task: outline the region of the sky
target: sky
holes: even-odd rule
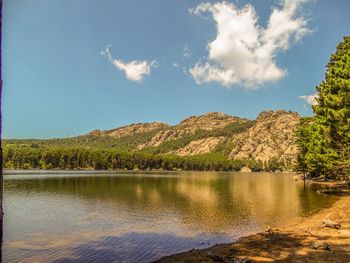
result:
[[[97,129],[106,130],[133,123],[159,121],[175,125],[186,117],[216,111],[247,118],[254,119],[261,111],[281,109],[296,111],[302,115],[312,115],[311,104],[315,103],[315,88],[324,78],[325,66],[343,36],[350,35],[350,0],[245,0],[224,1],[162,0],[3,0],[2,65],[3,91],[2,98],[3,138],[51,138],[75,136]]]

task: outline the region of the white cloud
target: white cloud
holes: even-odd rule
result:
[[[113,59],[109,49],[111,45],[107,45],[104,51],[101,52],[101,55],[106,57],[108,61],[114,65],[118,70],[124,71],[126,78],[133,81],[139,82],[146,76],[150,75],[152,66],[153,67],[157,68],[158,64],[155,60],[151,61],[150,62],[146,60],[142,61],[138,61],[136,60],[129,62],[124,62],[118,59]]]
[[[318,103],[316,99],[318,98],[318,93],[314,93],[316,94],[307,95],[299,96],[300,99],[302,99],[308,104],[312,106],[315,105],[319,104]]]
[[[204,63],[198,62],[194,67],[189,70],[190,74],[193,76],[197,84],[201,84],[207,82],[215,81],[218,82],[224,86],[229,86],[233,84],[238,82],[237,78],[235,75],[234,71],[230,69],[224,70],[221,69],[215,66],[213,66],[208,63],[202,64]]]
[[[179,64],[174,62],[173,64],[172,62],[173,67],[177,68],[181,66]]]
[[[258,16],[253,6],[249,4],[239,9],[232,3],[226,1],[215,3],[201,3],[196,7],[189,10],[191,14],[201,15],[204,13],[210,13],[216,24],[216,38],[208,44],[208,58],[204,61],[197,62],[194,67],[190,69],[190,73],[198,84],[214,81],[226,87],[228,87],[238,84],[242,85],[246,88],[254,88],[268,81],[276,81],[280,79],[285,75],[287,71],[278,67],[275,60],[277,54],[288,49],[293,41],[298,41],[310,31],[307,27],[307,20],[300,13],[302,4],[308,0],[281,0],[281,7],[274,7],[270,16],[266,28],[262,27],[257,24]]]

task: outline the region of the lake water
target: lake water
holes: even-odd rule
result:
[[[3,262],[149,262],[163,256],[196,248],[204,248],[214,244],[231,242],[244,235],[265,229],[268,225],[272,226],[293,223],[324,207],[330,206],[337,198],[320,196],[310,187],[304,187],[303,182],[293,182],[292,175],[282,174],[256,173],[183,172],[155,173],[138,172],[128,173],[120,173],[71,172],[55,173],[44,171],[8,171],[5,176],[4,211],[4,233]]]

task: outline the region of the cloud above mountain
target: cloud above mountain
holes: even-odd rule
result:
[[[127,79],[131,80],[132,81],[141,82],[144,77],[150,75],[152,66],[154,68],[158,66],[158,64],[155,60],[151,61],[147,61],[147,60],[140,61],[136,60],[128,62],[123,62],[122,60],[118,59],[113,59],[113,58],[110,52],[109,46],[106,46],[104,50],[101,53],[102,56],[105,56],[110,63],[115,66],[115,68],[124,72]]]
[[[201,84],[211,82],[216,82],[225,87],[231,87],[235,85],[240,85],[247,89],[255,89],[267,82],[274,82],[286,75],[287,69],[280,68],[276,63],[276,59],[277,55],[289,49],[292,43],[300,41],[311,30],[307,28],[308,21],[302,13],[302,6],[308,0],[282,0],[279,6],[273,7],[269,18],[265,27],[258,24],[258,15],[252,5],[248,4],[240,9],[234,4],[226,1],[214,3],[201,3],[194,8],[189,10],[191,14],[202,16],[209,14],[209,18],[214,20],[216,25],[216,35],[214,40],[208,43],[207,47],[208,53],[207,58],[199,60],[189,71],[197,84]]]

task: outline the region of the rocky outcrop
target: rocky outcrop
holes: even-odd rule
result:
[[[232,139],[235,145],[228,158],[237,159],[251,158],[265,162],[266,162],[274,158],[287,162],[296,158],[297,150],[294,133],[299,122],[300,117],[297,113],[280,110],[276,111],[266,111],[259,114],[255,125],[246,131],[235,136]]]
[[[192,116],[181,121],[179,125],[176,126],[177,129],[192,131],[194,131],[199,129],[206,130],[212,130],[222,128],[228,124],[230,123],[237,122],[245,122],[249,120],[242,118],[241,118],[218,112],[212,112],[203,115],[197,116]]]
[[[165,142],[178,139],[186,135],[195,133],[194,132],[194,131],[183,129],[185,130],[179,129],[177,129],[176,126],[166,130],[160,131],[153,136],[150,141],[144,144],[138,145],[136,148],[140,150],[146,147],[156,147],[160,145]]]
[[[159,131],[156,135],[154,135],[150,141],[137,147],[139,150],[148,147],[156,147],[167,141],[175,140],[181,138],[186,135],[193,134],[198,130],[202,130],[211,131],[217,129],[222,128],[227,125],[234,122],[238,122],[242,123],[248,121],[247,119],[232,116],[222,113],[216,112],[213,112],[198,116],[192,116],[181,121],[180,124],[170,127],[166,130]]]
[[[184,147],[179,149],[175,153],[180,156],[187,156],[203,154],[212,152],[219,142],[223,140],[225,138],[223,137],[210,137],[202,139],[190,142],[189,144]]]
[[[103,131],[99,130],[94,130],[87,134],[89,135],[96,136],[109,136],[115,138],[119,138],[138,133],[142,133],[149,132],[162,129],[169,127],[167,124],[158,122],[154,122],[150,123],[139,123],[126,126],[110,130]]]

